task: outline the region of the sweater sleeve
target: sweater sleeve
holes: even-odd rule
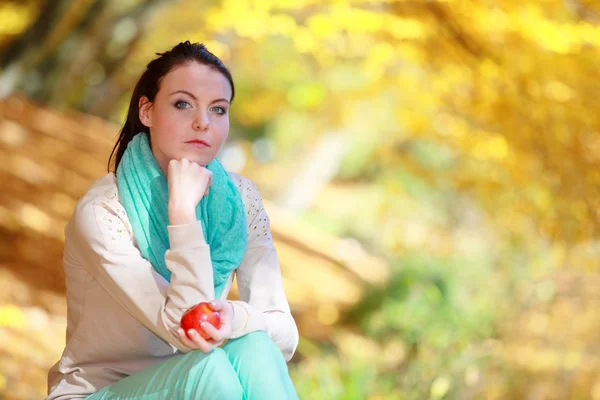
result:
[[[65,244],[73,249],[75,256],[84,267],[114,299],[118,302],[137,320],[163,340],[184,353],[191,350],[180,342],[176,334],[182,314],[190,307],[200,302],[214,300],[213,273],[209,247],[205,240],[200,222],[182,225],[168,226],[170,248],[165,255],[165,262],[172,275],[170,283],[163,278],[141,254],[136,246],[121,205],[118,201],[100,197],[96,197],[78,204],[72,218],[65,229]]]
[[[239,177],[240,181],[238,185],[247,208],[248,246],[244,257],[236,272],[240,301],[231,301],[234,310],[233,329],[233,339],[257,330],[262,330],[267,333],[281,350],[286,361],[290,360],[295,352],[299,341],[299,333],[284,291],[280,267],[277,252],[272,240],[269,217],[266,212],[259,192],[253,182],[243,177]]]

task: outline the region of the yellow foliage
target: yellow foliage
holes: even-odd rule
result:
[[[6,327],[11,328],[21,328],[25,323],[26,319],[24,314],[19,307],[10,304],[0,306],[0,328]]]
[[[12,2],[8,2],[0,5],[0,40],[4,36],[17,34],[23,31],[35,16],[35,5],[30,2],[22,3]]]
[[[114,78],[122,86],[131,82],[154,51],[166,49],[179,40],[193,39],[205,42],[212,51],[232,66],[246,98],[232,109],[232,116],[243,125],[281,125],[288,107],[321,129],[368,130],[372,154],[386,154],[380,161],[385,169],[403,168],[411,155],[380,149],[410,137],[426,139],[450,149],[458,160],[443,181],[482,198],[495,210],[510,206],[516,199],[494,195],[494,191],[515,192],[525,200],[522,206],[544,234],[564,236],[577,241],[566,221],[588,233],[594,224],[584,226],[581,221],[589,217],[600,227],[594,188],[600,183],[599,99],[600,27],[593,20],[600,11],[592,2],[582,1],[578,8],[561,0],[531,1],[501,0],[490,3],[473,0],[424,2],[349,0],[225,0],[200,11],[182,3],[168,5],[160,16],[149,22],[149,31]],[[23,30],[28,18],[13,2],[0,6],[0,29]],[[432,171],[415,167],[426,181],[432,181]],[[378,98],[385,98],[385,104],[370,108],[363,104],[375,105]],[[296,136],[282,147],[293,149]],[[274,132],[274,137],[282,138],[286,135]],[[556,214],[547,214],[554,206]]]

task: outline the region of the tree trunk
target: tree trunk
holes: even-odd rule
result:
[[[104,79],[120,66],[142,34],[145,20],[148,16],[163,0],[141,0],[129,7],[123,7],[119,0],[73,1],[64,0],[60,1],[49,1],[38,19],[27,32],[4,53],[9,57],[0,80],[0,99],[19,91],[40,103],[57,108],[74,108],[88,112],[99,107],[94,104],[102,99],[102,103],[107,100],[104,95],[113,100],[120,95],[120,90],[114,90],[114,84]],[[35,40],[36,37],[46,37],[44,41]]]
[[[15,40],[0,57],[0,67],[2,71],[0,78],[0,98],[6,97],[17,91],[23,91],[27,94],[33,93],[44,84],[41,74],[37,71],[48,57],[52,55],[73,29],[83,21],[83,17],[95,4],[87,0],[54,0],[46,2],[38,18],[23,35]]]

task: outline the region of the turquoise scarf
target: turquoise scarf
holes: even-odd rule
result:
[[[169,223],[168,212],[168,182],[158,165],[152,153],[147,133],[139,132],[129,143],[117,169],[117,182],[120,199],[125,209],[143,257],[149,260],[155,269],[170,282],[171,272],[166,268],[164,256],[170,246],[167,227]],[[209,246],[214,275],[215,298],[219,298],[232,272],[241,262],[245,252],[247,242],[246,219],[241,195],[220,162],[216,158],[206,167],[214,174],[208,195],[203,197],[196,209],[196,215],[201,224],[207,242]]]

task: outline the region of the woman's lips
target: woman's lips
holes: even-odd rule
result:
[[[202,140],[193,140],[185,143],[190,144],[198,148],[203,148],[210,147],[210,145],[206,142]]]

